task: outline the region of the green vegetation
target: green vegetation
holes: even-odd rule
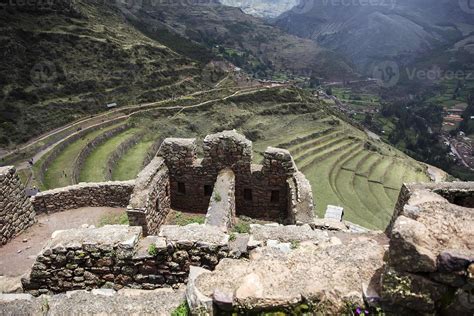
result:
[[[109,139],[102,144],[95,148],[92,152],[87,158],[84,164],[80,174],[80,182],[100,182],[106,180],[107,168],[107,159],[114,149],[118,147],[120,144],[128,139],[138,132],[139,132],[139,128],[131,128]]]
[[[155,244],[153,243],[151,244],[150,244],[147,250],[148,254],[150,255],[155,256],[158,254],[158,250]]]
[[[244,233],[250,233],[250,224],[247,222],[241,221],[239,218],[239,220],[232,228],[232,232],[237,233],[243,234]]]
[[[143,162],[147,153],[150,148],[154,143],[154,139],[143,139],[134,146],[124,154],[118,162],[112,173],[112,179],[116,181],[130,180],[136,177],[141,170],[143,166]]]
[[[76,160],[79,154],[85,147],[88,143],[101,134],[109,130],[118,127],[115,125],[109,127],[88,133],[82,138],[74,142],[65,148],[51,163],[44,176],[44,187],[48,189],[67,186],[73,184],[72,174]],[[38,167],[44,159],[37,163]]]
[[[189,224],[195,223],[200,224],[204,224],[205,220],[205,215],[201,214],[184,213],[182,212],[177,211],[173,211],[168,215],[167,219],[167,223],[171,225],[185,226]]]
[[[213,197],[214,201],[219,202],[222,200],[222,199],[219,192],[216,191]]]
[[[196,137],[199,141],[207,134],[228,129],[236,129],[253,141],[255,163],[260,163],[266,147],[271,146],[287,148],[292,154],[298,167],[306,176],[312,185],[317,215],[323,215],[328,204],[344,206],[345,210],[345,218],[358,224],[375,229],[383,229],[388,222],[397,198],[399,190],[403,182],[420,181],[428,181],[424,166],[379,140],[372,139],[364,132],[355,128],[341,119],[334,116],[332,112],[305,92],[294,88],[254,88],[219,101],[207,104],[203,107],[186,110],[160,111],[159,107],[134,117],[133,124],[151,135],[158,135],[162,138],[171,137]],[[87,159],[81,174],[81,180],[101,181],[105,172],[105,162],[109,154],[138,129],[130,129],[111,138],[96,148]],[[133,178],[140,171],[144,157],[155,140],[147,136],[125,153],[112,171],[113,179],[117,180]],[[176,212],[169,215],[167,222],[171,224],[186,225],[190,223],[203,223],[205,219],[202,214],[191,214]],[[53,162],[54,168],[61,170],[73,164],[74,158],[69,147],[73,147],[76,155],[87,142],[80,140],[66,148],[60,156],[68,154],[68,159],[57,159]],[[217,98],[234,94],[226,88],[219,92],[205,93],[183,102],[190,105]],[[249,221],[239,220],[233,231],[237,233],[249,232]],[[222,197],[216,193],[212,198],[219,202]]]
[[[300,246],[300,242],[296,240],[292,240],[290,244],[291,249],[296,249]]]
[[[190,311],[186,301],[181,304],[173,311],[172,310],[171,316],[188,316],[190,313]]]
[[[129,223],[128,217],[126,213],[123,213],[119,214],[112,214],[104,215],[99,221],[99,225],[97,226],[101,227],[107,225],[128,225]]]

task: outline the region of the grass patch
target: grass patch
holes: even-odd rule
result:
[[[148,151],[153,144],[155,140],[146,140],[138,143],[125,153],[118,162],[114,169],[112,173],[112,179],[115,181],[121,181],[133,179],[137,176],[140,171],[141,171],[143,162]]]
[[[72,174],[76,158],[84,147],[93,139],[103,133],[113,128],[115,128],[119,125],[115,125],[89,133],[80,139],[66,147],[50,165],[44,176],[44,188],[50,189],[67,186],[73,184]]]
[[[131,137],[139,131],[139,129],[133,128],[125,131],[111,138],[104,143],[97,147],[87,158],[84,164],[80,174],[80,182],[98,182],[106,180],[107,166],[107,160],[109,156],[121,143],[125,141]]]
[[[204,224],[205,220],[205,215],[200,214],[182,213],[184,212],[174,211],[176,212],[171,212],[168,216],[167,220],[167,224],[172,225],[184,226],[195,223],[200,224]]]
[[[243,221],[239,219],[239,220],[232,228],[232,232],[237,233],[250,233],[250,224],[247,222]]]
[[[182,303],[181,303],[176,309],[171,312],[171,316],[186,316],[190,315],[190,311],[187,303],[186,301]]]
[[[129,225],[129,222],[128,217],[126,213],[123,213],[119,214],[108,214],[103,216],[99,221],[98,227],[102,227],[106,225]]]

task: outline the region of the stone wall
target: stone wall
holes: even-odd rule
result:
[[[35,211],[30,201],[25,194],[25,189],[18,176],[16,170],[13,166],[8,166],[4,167],[0,167],[0,227],[1,245],[5,244],[14,237],[35,223]]]
[[[141,226],[145,235],[158,233],[159,228],[163,223],[170,210],[170,195],[169,172],[162,158],[156,157],[150,163],[137,177],[134,190],[127,208],[127,213],[130,225],[135,226]]]
[[[103,287],[118,289],[125,287],[150,290],[167,286],[175,286],[186,282],[191,265],[213,269],[220,260],[229,255],[228,240],[229,236],[208,226],[202,225],[189,225],[184,227],[170,226],[163,226],[159,235],[142,238],[142,227],[121,226],[117,225],[94,229],[88,228],[56,232],[38,256],[29,276],[22,280],[23,286],[26,291],[34,295],[38,295],[51,292],[56,293],[77,289],[91,289]]]
[[[448,313],[454,315],[466,315],[474,313],[474,211],[470,202],[474,196],[474,182],[460,183],[420,184],[404,185],[389,229],[390,245],[382,281],[382,299],[399,313],[411,313],[430,314],[435,312]],[[467,207],[450,203],[454,201],[460,201],[467,201]]]
[[[208,207],[210,199],[208,192],[212,191],[219,172],[227,167],[235,173],[235,194],[237,215],[244,215],[254,218],[287,222],[290,217],[288,207],[289,187],[287,180],[293,177],[297,170],[296,166],[290,154],[287,150],[268,147],[264,154],[263,165],[252,165],[252,143],[234,130],[219,133],[206,136],[203,143],[203,159],[197,159],[197,147],[195,139],[183,139],[169,138],[164,140],[157,155],[164,158],[170,173],[171,203],[172,209],[205,213]]]
[[[124,124],[112,129],[105,132],[99,135],[89,142],[84,147],[76,158],[73,164],[74,168],[73,169],[73,174],[72,176],[74,183],[79,183],[80,179],[80,173],[83,169],[85,161],[94,150],[99,146],[104,143],[112,137],[117,135],[130,127],[128,124]]]
[[[41,163],[38,169],[35,173],[37,178],[42,182],[44,181],[44,174],[51,164],[66,147],[78,140],[82,138],[89,133],[118,123],[125,120],[124,116],[123,117],[103,123],[102,123],[91,126],[80,131],[67,137],[63,141],[56,145],[40,161]]]
[[[125,208],[128,204],[135,185],[135,181],[119,181],[115,182],[89,183],[82,183],[66,187],[41,192],[30,199],[37,214],[46,213],[52,213],[72,209],[87,207],[121,207]]]
[[[222,231],[226,232],[234,225],[236,211],[235,204],[235,176],[232,170],[228,169],[223,169],[219,174],[215,183],[206,217],[205,224],[213,226],[218,228]]]

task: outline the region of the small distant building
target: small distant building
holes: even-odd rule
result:
[[[342,207],[332,205],[328,205],[325,214],[325,219],[330,219],[338,221],[342,221],[344,214],[344,208]]]
[[[117,103],[110,103],[105,106],[110,109],[110,108],[114,108],[117,107]]]

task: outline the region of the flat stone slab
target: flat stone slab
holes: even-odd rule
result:
[[[220,172],[214,185],[214,188],[210,203],[206,216],[205,224],[216,227],[224,232],[232,225],[233,218],[235,217],[235,175],[231,169],[225,169]]]
[[[79,312],[84,315],[100,314],[105,315],[170,315],[181,304],[185,301],[184,288],[176,290],[168,289],[161,289],[150,291],[128,289],[124,289],[117,292],[112,290],[95,290],[91,292],[83,291],[74,291],[52,296],[42,296],[37,298],[23,294],[24,297],[17,295],[0,295],[0,315],[45,315],[46,310],[48,315],[68,315],[72,312]]]
[[[133,259],[140,259],[153,258],[157,254],[164,254],[167,250],[167,246],[166,239],[162,237],[154,236],[147,236],[139,241],[135,255],[134,254]]]
[[[281,242],[304,241],[323,241],[328,240],[328,233],[320,230],[313,230],[310,226],[306,224],[301,226],[291,225],[281,225],[269,224],[265,225],[251,224],[251,234],[253,239],[261,241],[270,240],[277,240]]]
[[[107,225],[100,228],[83,228],[58,231],[54,232],[50,241],[46,245],[44,249],[48,248],[52,249],[64,247],[65,248],[87,248],[87,245],[93,245],[100,249],[112,249],[118,247],[129,249],[135,247],[142,233],[142,228],[140,227],[123,225]]]
[[[220,246],[228,245],[227,244],[230,236],[211,226],[195,224],[191,224],[186,226],[168,225],[162,225],[159,235],[161,237],[166,237],[167,242],[180,243],[188,243],[190,242],[195,243],[197,242],[205,244],[210,244]]]
[[[363,302],[362,291],[363,285],[371,284],[377,291],[385,250],[385,245],[379,236],[347,235],[342,239],[333,240],[317,245],[312,242],[304,242],[291,249],[288,253],[270,257],[265,250],[250,255],[250,260],[223,259],[214,271],[197,277],[195,283],[197,290],[207,297],[212,297],[217,305],[220,297],[232,297],[232,306],[246,310],[293,306],[301,303],[305,300],[323,301],[328,308],[328,312],[337,313],[344,309],[347,301],[361,306]]]

